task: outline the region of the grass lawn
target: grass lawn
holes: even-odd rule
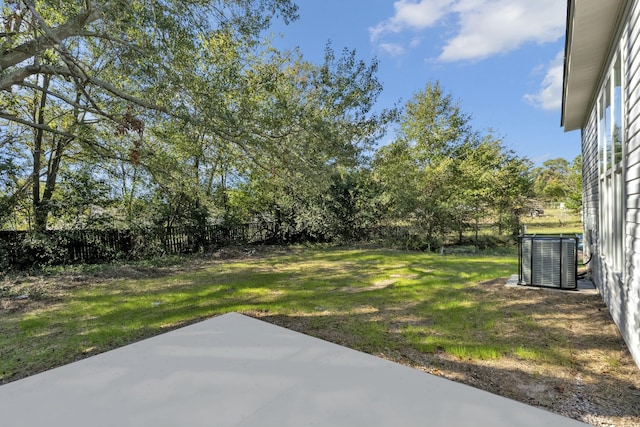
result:
[[[507,288],[503,279],[517,272],[516,256],[466,255],[444,255],[395,250],[327,248],[256,248],[253,253],[238,249],[232,258],[219,255],[178,262],[162,267],[141,264],[78,270],[69,269],[53,274],[6,278],[0,289],[0,383],[7,382],[203,319],[234,310],[347,346],[559,412],[559,395],[590,384],[604,393],[611,387],[640,387],[640,378],[599,296]]]
[[[542,234],[579,234],[583,233],[582,223],[579,214],[567,209],[562,210],[558,209],[546,209],[544,214],[535,218],[527,217],[523,218],[523,222],[527,227],[527,233],[531,234],[535,233]]]
[[[48,277],[40,277],[41,282],[11,290],[14,295],[34,294],[35,303],[31,309],[6,313],[0,318],[1,378],[8,379],[55,366],[83,355],[102,351],[211,316],[233,311],[262,315],[304,317],[310,333],[320,334],[336,326],[352,332],[349,345],[373,353],[381,344],[390,349],[407,341],[423,352],[445,351],[455,355],[477,358],[495,357],[521,351],[521,343],[505,341],[496,327],[502,315],[491,303],[477,300],[474,285],[480,282],[509,275],[517,270],[516,258],[512,257],[446,257],[415,252],[388,250],[330,250],[286,251],[232,262],[216,262],[186,271],[147,272],[150,277],[145,277],[144,269],[132,275],[109,280],[99,277],[96,284],[83,283],[82,279],[63,275],[47,286]],[[429,326],[419,325],[416,319],[428,319]],[[401,320],[414,317],[415,322]],[[546,351],[548,358],[554,352]]]

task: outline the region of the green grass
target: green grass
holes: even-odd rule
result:
[[[517,272],[517,260],[514,256],[466,255],[452,256],[395,250],[335,249],[314,249],[276,250],[244,260],[207,261],[177,269],[152,270],[149,277],[105,279],[73,286],[73,277],[60,272],[50,289],[41,294],[42,301],[26,310],[8,311],[0,313],[0,383],[16,379],[209,317],[233,311],[246,313],[282,324],[304,324],[304,332],[373,354],[382,354],[409,348],[425,353],[445,353],[463,359],[479,360],[512,357],[530,360],[552,360],[563,365],[570,356],[561,339],[550,340],[547,332],[507,298],[496,300],[496,293],[486,291],[481,283]],[[33,280],[52,280],[46,277]]]

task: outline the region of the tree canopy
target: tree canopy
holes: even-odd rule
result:
[[[571,163],[567,160],[562,158],[551,159],[544,162],[541,167],[534,168],[532,171],[534,178],[534,191],[537,197],[541,200],[549,202],[566,203],[571,209],[578,210],[581,208],[582,192],[582,160],[580,154]]]
[[[492,221],[500,231],[516,231],[524,204],[533,191],[548,198],[573,197],[565,175],[579,167],[557,160],[531,172],[531,164],[506,148],[494,132],[473,129],[471,116],[436,82],[430,82],[401,108],[378,109],[375,104],[384,87],[377,77],[378,60],[363,61],[353,49],[336,50],[329,42],[320,63],[307,62],[298,50],[277,50],[264,32],[276,18],[288,22],[297,19],[297,6],[290,0],[106,0],[102,1],[12,0],[2,4],[3,29],[0,38],[0,220],[4,228],[43,231],[53,228],[119,228],[188,226],[199,231],[216,224],[269,223],[273,238],[281,241],[358,239],[379,227],[410,226],[423,242],[437,244],[454,235],[460,242],[466,232]],[[394,141],[378,147],[382,136],[397,123]]]
[[[118,190],[130,218],[134,218],[133,200],[158,187],[169,212],[208,210],[205,200],[226,187],[229,179],[246,179],[246,172],[259,167],[273,175],[300,173],[306,178],[320,176],[330,163],[355,162],[362,151],[376,139],[393,113],[372,113],[373,105],[382,88],[376,78],[377,62],[368,64],[357,58],[355,51],[345,50],[338,56],[328,44],[323,64],[306,63],[297,51],[276,51],[261,34],[274,18],[296,19],[297,7],[288,0],[224,0],[212,2],[186,1],[118,2],[47,2],[15,1],[3,7],[7,32],[2,34],[3,53],[0,59],[1,116],[7,135],[2,151],[20,158],[23,175],[12,182],[14,194],[3,198],[10,211],[24,190],[31,186],[33,225],[37,230],[46,228],[60,169],[80,167],[85,162],[98,164],[99,173],[121,183]]]
[[[456,232],[460,241],[464,231],[474,224],[477,235],[478,221],[493,212],[499,219],[500,231],[506,227],[517,233],[520,207],[530,192],[529,164],[527,160],[518,158],[514,153],[504,148],[501,141],[489,133],[483,136],[471,127],[471,116],[462,112],[458,103],[436,83],[429,83],[408,102],[404,113],[400,120],[400,131],[395,142],[379,150],[374,161],[374,168],[387,194],[388,218],[393,221],[404,221],[415,224],[417,228],[425,233],[427,241],[436,241],[451,232]]]

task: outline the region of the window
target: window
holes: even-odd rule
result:
[[[598,129],[598,144],[600,179],[600,218],[601,250],[606,262],[616,273],[621,274],[624,266],[624,223],[623,152],[625,136],[624,113],[623,71],[622,67],[621,52],[617,52],[611,68],[604,82],[597,101]]]
[[[607,124],[607,117],[606,112],[608,108],[605,103],[606,101],[606,89],[603,95],[600,96],[598,104],[599,128],[599,141],[600,173],[602,176],[607,170],[607,164],[606,153],[607,141],[608,137],[606,131],[608,127]]]
[[[613,73],[613,104],[614,108],[613,113],[613,135],[612,133],[614,154],[613,163],[615,167],[619,167],[622,160],[622,110],[623,106],[622,101],[622,74],[620,57],[618,56],[615,62]]]

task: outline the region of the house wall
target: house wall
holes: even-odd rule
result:
[[[625,272],[625,281],[629,310],[628,322],[629,336],[625,337],[637,363],[640,365],[640,2],[635,1],[628,20],[627,35],[628,76],[626,96],[629,100],[628,105],[628,135],[626,162],[626,201]]]
[[[624,192],[622,199],[625,216],[623,234],[614,238],[624,240],[624,265],[621,271],[614,271],[611,261],[600,252],[601,240],[599,222],[601,217],[605,218],[601,209],[609,208],[600,204],[600,198],[602,182],[599,175],[597,102],[594,98],[588,118],[582,129],[583,179],[583,216],[585,232],[585,258],[591,256],[590,266],[593,272],[593,279],[610,311],[636,362],[640,367],[640,1],[634,0],[626,12],[617,36],[612,46],[615,50],[622,45],[624,106],[623,111],[623,122],[626,141],[623,147],[622,175]],[[603,64],[605,71],[610,64]]]

